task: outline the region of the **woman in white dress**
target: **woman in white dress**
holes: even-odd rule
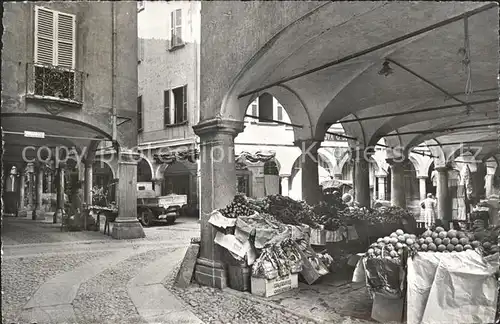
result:
[[[431,193],[427,193],[427,198],[422,201],[421,204],[424,209],[424,217],[425,225],[427,229],[430,229],[433,224],[434,224],[436,215],[436,202]]]

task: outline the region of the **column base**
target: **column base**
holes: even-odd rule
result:
[[[225,269],[221,263],[210,260],[203,258],[198,258],[195,268],[195,272],[194,277],[197,282],[201,285],[216,288],[223,289],[228,286],[227,273]]]
[[[131,239],[144,238],[145,236],[144,230],[142,226],[137,219],[130,221],[123,221],[117,220],[113,223],[113,227],[111,235],[113,239]]]
[[[32,220],[45,220],[45,216],[43,211],[40,209],[36,209],[32,211]]]

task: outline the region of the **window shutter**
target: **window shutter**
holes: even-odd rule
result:
[[[169,90],[165,90],[164,93],[164,125],[168,125],[171,124],[170,109],[170,92]]]
[[[73,15],[58,13],[57,16],[57,65],[60,66],[72,69],[74,69],[75,61],[75,16]]]
[[[176,36],[176,40],[175,45],[181,45],[182,43],[182,10],[180,9],[178,9],[174,12],[176,12],[175,31]]]
[[[187,97],[187,86],[186,84],[183,88],[183,117],[182,121],[186,121],[187,119],[187,102],[188,104]]]
[[[277,119],[278,121],[282,121],[283,119],[283,107],[281,106],[277,106]]]
[[[170,47],[174,47],[175,45],[175,37],[176,39],[175,32],[175,11],[173,11],[172,10],[170,19],[171,23],[171,34]]]
[[[40,7],[36,7],[35,16],[35,62],[42,64],[55,64],[55,14],[54,12]]]
[[[258,116],[258,109],[257,104],[252,104],[252,116]]]

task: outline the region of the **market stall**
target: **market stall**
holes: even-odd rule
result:
[[[329,273],[340,272],[347,267],[350,259],[360,252],[365,251],[369,242],[359,234],[354,224],[361,221],[370,224],[377,222],[381,224],[394,222],[399,226],[405,225],[405,217],[410,217],[404,211],[372,210],[366,211],[345,205],[339,195],[333,195],[325,198],[325,200],[314,206],[279,195],[270,195],[263,199],[252,199],[240,194],[235,196],[231,204],[222,209],[213,211],[208,222],[218,230],[214,242],[227,250],[226,263],[229,269],[229,287],[240,290],[249,290],[253,293],[268,297],[297,287],[299,280],[310,285],[315,284],[322,277]],[[349,264],[354,267],[356,262]],[[277,290],[271,287],[280,287]]]
[[[353,282],[365,282],[373,299],[372,318],[380,322],[401,322],[405,321],[409,324],[428,323],[497,323],[499,319],[498,314],[498,294],[499,254],[498,238],[500,231],[499,227],[477,227],[471,232],[452,230],[447,231],[442,227],[437,227],[418,235],[406,233],[400,229],[372,243],[366,253],[362,254],[353,276]]]

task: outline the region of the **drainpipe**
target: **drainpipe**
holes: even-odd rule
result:
[[[196,111],[194,123],[196,124],[200,122],[200,93],[199,89],[200,67],[199,61],[200,59],[200,47],[198,43],[201,38],[201,2],[193,2],[196,7],[196,19],[192,19],[192,21],[196,21],[196,25],[194,29],[195,38],[193,42],[195,49],[195,92]],[[200,156],[196,161],[197,165],[198,202],[199,218],[201,221],[201,196],[202,192],[201,188],[201,145],[196,144],[198,141],[195,135],[195,148],[199,150]]]
[[[111,53],[111,68],[112,72],[111,85],[112,85],[111,92],[111,97],[112,119],[112,140],[114,144],[117,139],[117,130],[116,117],[117,113],[115,103],[115,59],[116,61],[115,53],[116,31],[116,19],[115,8],[115,4],[112,0],[111,4],[112,26],[112,35],[111,46],[112,44]]]

